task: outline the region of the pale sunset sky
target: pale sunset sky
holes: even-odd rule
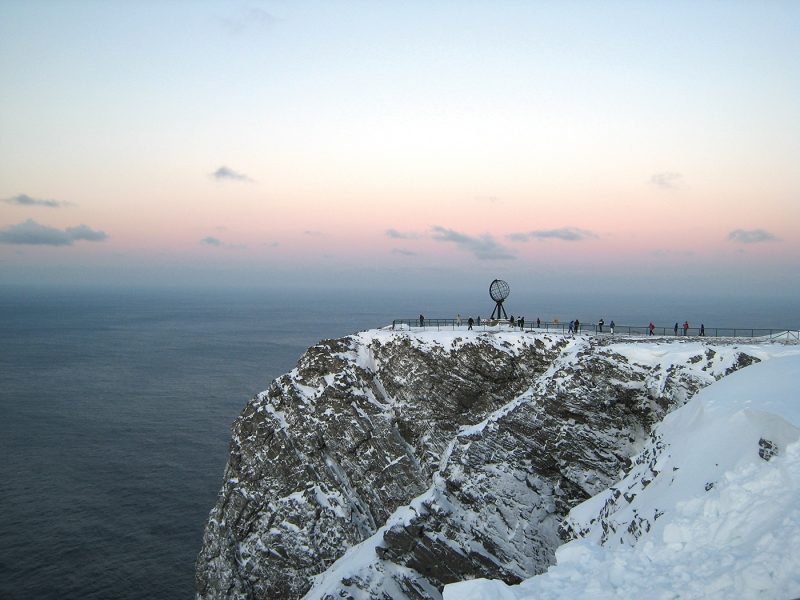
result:
[[[800,2],[759,1],[745,2],[334,2],[72,1],[0,0],[0,281],[12,284],[293,285],[409,287],[506,280],[585,289],[687,286],[720,292],[800,293]]]

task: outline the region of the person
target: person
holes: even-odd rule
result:
[[[654,331],[654,324],[651,322],[650,322],[648,327],[649,335],[652,336]]]
[[[598,323],[599,331],[601,334],[603,331],[604,322],[603,318],[601,318]]]
[[[679,326],[677,321],[674,326],[674,335],[677,336],[678,334],[678,328]]]
[[[479,315],[477,318],[477,325],[480,326],[481,324],[481,318]]]
[[[474,321],[472,317],[469,317],[468,320],[468,330],[472,330],[473,328]]]
[[[568,333],[572,334],[574,331],[574,321],[570,321],[569,324],[569,326]]]
[[[580,331],[580,323],[578,319],[575,319],[574,324],[574,330],[577,335]]]
[[[515,319],[513,315],[511,315],[509,319],[509,323],[512,328],[515,327]]]
[[[686,337],[689,326],[688,321],[685,321],[683,325],[683,335]]]
[[[421,314],[420,313],[419,320],[420,327],[424,327],[424,316]]]
[[[456,325],[460,327],[462,324],[462,319],[460,313],[458,313],[456,319]]]
[[[701,323],[699,335],[701,336],[705,336],[704,324]]]
[[[614,333],[615,323],[613,319],[612,320],[610,323],[610,332],[613,336]]]
[[[518,322],[520,329],[524,331],[524,316],[522,317],[520,317]]]
[[[540,323],[540,318],[537,317],[536,324],[537,328],[540,328],[541,322]]]

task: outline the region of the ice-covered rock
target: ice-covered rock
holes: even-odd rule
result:
[[[705,386],[746,365],[769,358],[786,347],[767,344],[744,345],[677,340],[649,341],[517,332],[400,332],[377,330],[322,342],[306,351],[293,371],[277,379],[268,390],[252,399],[234,425],[231,453],[218,503],[210,515],[197,567],[198,598],[440,598],[443,585],[480,576],[515,583],[549,568],[564,537],[560,523],[572,507],[611,486],[649,438],[651,427]]]

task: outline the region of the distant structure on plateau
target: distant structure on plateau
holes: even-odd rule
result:
[[[492,319],[501,319],[501,313],[503,318],[508,318],[503,305],[504,300],[510,295],[510,287],[508,283],[502,280],[494,279],[489,286],[489,294],[492,300],[494,300],[496,304],[491,316]]]

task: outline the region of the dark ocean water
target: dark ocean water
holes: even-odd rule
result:
[[[413,317],[424,311],[430,318],[491,312],[491,305],[480,296],[463,307],[452,297],[425,297],[376,291],[361,294],[217,291],[195,292],[0,289],[0,573],[0,599],[168,599],[192,597],[194,586],[194,563],[201,544],[204,524],[221,484],[231,424],[248,399],[294,365],[300,354],[315,341],[389,323],[393,317]],[[654,318],[667,324],[683,318],[756,327],[799,327],[795,303],[740,300],[698,302],[676,299],[599,299],[561,298],[556,294],[539,299],[541,318],[615,318],[618,324],[639,324]]]
[[[201,543],[204,522],[219,489],[226,458],[230,425],[249,398],[293,366],[300,353],[321,338],[341,335],[379,323],[355,303],[333,298],[299,298],[284,294],[200,293],[16,292],[0,294],[0,496],[0,598],[184,598],[192,596],[194,562]]]

